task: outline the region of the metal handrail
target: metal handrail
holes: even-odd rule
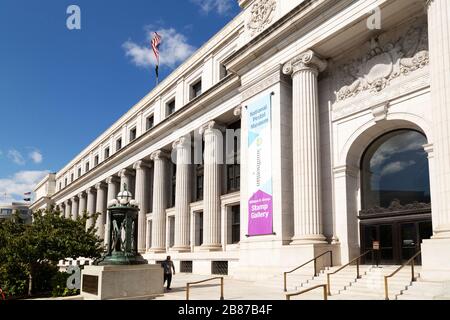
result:
[[[361,278],[359,270],[360,263],[360,259],[365,256],[369,253],[373,251],[374,250],[369,250],[365,252],[365,253],[354,259],[345,265],[333,272],[329,273],[327,273],[327,279],[328,295],[331,296],[331,295],[330,276],[335,274],[347,267],[349,266],[356,261],[357,265],[357,279],[359,279]]]
[[[414,282],[418,280],[415,277],[414,267],[415,263],[414,262],[416,258],[420,255],[421,255],[421,251],[419,251],[409,260],[397,269],[392,273],[390,275],[384,276],[385,294],[385,300],[389,300],[388,280],[390,278],[394,276],[401,270],[409,264],[411,263],[411,282]]]
[[[199,284],[211,281],[220,279],[221,281],[220,285],[221,293],[220,300],[224,300],[224,277],[214,277],[216,278],[212,278],[200,281],[187,283],[186,286],[186,300],[190,300],[189,299],[190,286]]]
[[[327,289],[327,285],[325,284],[321,284],[323,285],[318,285],[308,289],[304,290],[300,292],[290,294],[286,294],[286,300],[291,300],[291,297],[301,295],[303,294],[323,287],[323,290],[324,300],[328,300]]]
[[[333,252],[331,251],[327,251],[312,259],[298,267],[290,271],[286,272],[284,272],[284,292],[287,292],[287,274],[293,273],[294,272],[305,266],[314,261],[314,275],[316,276],[318,275],[317,270],[317,260],[321,257],[327,254],[330,254],[330,264],[332,268],[333,266]]]

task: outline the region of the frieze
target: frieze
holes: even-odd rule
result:
[[[396,41],[386,43],[383,46],[377,38],[373,38],[370,43],[370,52],[362,58],[354,59],[336,69],[336,83],[346,84],[335,92],[337,102],[346,100],[357,96],[366,91],[372,93],[377,93],[382,91],[389,86],[394,79],[408,76],[413,72],[417,70],[422,69],[429,64],[428,39],[428,33],[426,25],[412,27],[407,31],[405,35]]]

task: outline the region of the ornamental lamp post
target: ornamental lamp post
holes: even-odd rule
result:
[[[123,190],[117,195],[117,199],[111,200],[108,204],[109,226],[109,234],[107,235],[109,240],[107,250],[104,256],[94,262],[94,265],[102,266],[115,265],[135,265],[148,264],[148,261],[143,258],[138,252],[137,248],[138,230],[138,221],[139,205],[136,201],[132,199],[132,194],[127,190],[127,186],[125,183]]]

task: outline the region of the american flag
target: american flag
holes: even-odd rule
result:
[[[162,39],[160,35],[156,32],[152,40],[151,45],[152,43],[152,48],[155,55],[157,61],[157,65],[159,65],[159,47],[161,43],[161,39]]]

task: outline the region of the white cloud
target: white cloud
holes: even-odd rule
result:
[[[196,48],[188,43],[188,38],[173,28],[163,28],[156,31],[162,38],[162,42],[160,48],[160,66],[166,66],[172,68],[176,67],[180,63],[184,61],[193,54]],[[145,67],[155,66],[156,62],[151,46],[151,41],[153,37],[154,33],[149,25],[146,29],[146,42],[142,46],[130,40],[124,43],[123,47],[127,56],[131,58],[132,62],[137,66],[147,68]]]
[[[35,164],[39,164],[42,163],[43,159],[43,156],[41,152],[37,150],[35,150],[29,153],[29,157],[32,159]]]
[[[390,163],[384,167],[380,174],[382,176],[388,175],[400,172],[409,167],[416,164],[416,162],[412,160],[410,161],[398,161]]]
[[[15,163],[19,165],[25,165],[25,161],[24,158],[20,152],[14,149],[8,151],[8,158],[14,162]]]
[[[37,183],[41,181],[50,171],[20,171],[15,174],[11,177],[0,179],[0,202],[23,201],[24,193],[31,192]]]
[[[214,11],[221,15],[225,15],[230,12],[231,8],[232,9],[236,2],[236,0],[191,0],[191,2],[199,6],[202,12],[206,14],[208,14],[213,11]]]

